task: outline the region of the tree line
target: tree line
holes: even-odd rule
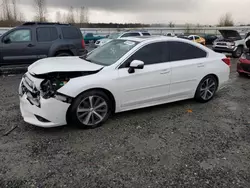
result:
[[[131,28],[144,27],[148,27],[149,25],[137,23],[128,23],[124,24],[116,23],[89,23],[89,12],[87,7],[82,6],[78,8],[69,7],[67,12],[63,12],[59,11],[56,12],[56,22],[63,23],[69,23],[78,27],[82,27],[99,28],[99,27],[106,28]],[[18,5],[18,0],[0,0],[0,27],[13,27],[21,24],[25,22],[24,14],[20,10],[19,3]],[[35,17],[27,21],[47,22],[51,21],[48,15],[48,10],[46,0],[33,0],[33,5],[32,3],[33,10],[36,14]]]
[[[65,23],[69,23],[78,27],[101,28],[129,28],[148,27],[154,25],[135,23],[127,23],[123,24],[117,23],[89,23],[89,12],[87,7],[83,6],[77,8],[71,7],[69,7],[67,12],[63,12],[57,11],[56,14],[56,22]],[[26,20],[23,13],[20,10],[18,2],[20,0],[0,0],[0,27],[13,27],[22,24]],[[33,9],[36,13],[35,17],[27,21],[47,22],[51,21],[48,16],[48,11],[47,7],[46,0],[33,0]],[[217,25],[218,26],[233,26],[234,24],[231,13],[226,13],[225,15],[221,16]],[[173,22],[169,22],[168,27],[175,27],[175,24]]]

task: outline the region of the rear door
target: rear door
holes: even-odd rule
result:
[[[58,36],[58,31],[56,27],[51,27],[47,26],[41,27],[43,26],[36,28],[36,43],[37,43],[35,48],[36,54],[38,57],[38,59],[45,58],[49,56],[49,52],[53,43],[54,43],[59,39]]]
[[[78,50],[82,49],[83,46],[82,45],[83,37],[81,33],[80,29],[77,28],[72,26],[62,26],[61,28],[63,39],[64,40],[68,43],[73,45],[74,46],[76,50]]]
[[[188,43],[177,41],[170,41],[167,43],[170,54],[169,59],[171,65],[172,71],[170,91],[170,98],[185,98],[191,95],[191,97],[196,89],[197,85],[205,73],[206,65],[206,59],[207,53],[201,49],[195,46]]]
[[[24,63],[26,64],[34,62],[37,58],[36,54],[34,52],[35,43],[34,42],[34,31],[30,28],[17,28],[7,33],[2,36],[1,45],[1,52],[2,62],[5,64],[19,64]]]

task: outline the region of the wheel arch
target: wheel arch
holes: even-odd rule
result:
[[[66,53],[72,55],[73,57],[74,53],[69,49],[67,50],[59,50],[55,52],[54,56],[56,56],[62,53]]]
[[[95,88],[88,89],[80,93],[75,97],[74,98],[74,99],[81,95],[82,94],[86,92],[93,91],[93,90],[97,91],[95,90],[101,91],[107,95],[112,102],[112,112],[113,114],[116,110],[116,100],[114,96],[111,91],[110,91],[107,89],[99,87],[93,87]]]
[[[197,89],[202,80],[208,76],[212,76],[215,77],[216,80],[218,85],[217,90],[218,88],[220,83],[219,82],[219,78],[215,73],[211,73],[209,74],[208,74],[205,76],[201,78],[196,87],[196,89]]]
[[[203,79],[204,81],[207,77],[211,77],[215,78],[215,79],[217,83],[217,87],[214,92],[213,94],[214,95],[217,90],[218,90],[219,86],[219,78],[216,74],[212,73],[210,74],[208,74],[201,79],[198,84],[194,95],[194,99],[198,101],[203,103],[206,102],[207,102],[213,98],[213,96],[211,98],[206,100],[207,99],[201,99],[201,97],[199,93],[200,91],[199,92],[199,87],[201,87],[200,84],[201,86]]]

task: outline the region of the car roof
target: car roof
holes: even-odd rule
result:
[[[129,40],[141,43],[154,42],[158,42],[171,41],[182,42],[187,43],[200,48],[208,52],[211,52],[211,50],[204,46],[192,41],[188,40],[184,38],[171,37],[167,36],[136,36],[132,37],[126,37],[118,39],[115,40]]]
[[[124,37],[119,39],[122,40],[129,40],[137,42],[141,42],[154,39],[161,38],[164,36],[134,36],[132,37]]]
[[[34,27],[38,26],[41,27],[46,26],[44,27],[48,26],[59,27],[57,26],[61,27],[59,26],[70,27],[74,27],[73,25],[69,24],[58,23],[46,22],[26,22],[21,25],[17,26],[17,28],[21,28]]]
[[[174,41],[187,42],[187,39],[180,38],[167,36],[160,36],[154,35],[152,36],[140,36],[126,37],[118,39],[120,40],[129,40],[137,42],[140,42],[153,41],[151,42],[156,41]]]

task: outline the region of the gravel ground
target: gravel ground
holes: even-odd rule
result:
[[[231,79],[228,87],[219,92],[213,100],[205,104],[201,104],[190,100],[139,110],[117,114],[102,127],[92,130],[80,130],[67,126],[50,129],[44,129],[29,125],[23,122],[19,110],[19,104],[17,90],[21,75],[0,77],[0,187],[22,188],[31,187],[68,187],[72,188],[83,187],[115,187],[141,188],[150,187],[154,188],[161,187],[188,187],[193,188],[200,187],[204,188],[215,187],[250,187],[250,102],[249,93],[250,89],[249,78],[240,78],[236,73],[236,60],[233,61]],[[12,127],[19,126],[7,136],[2,135]]]

